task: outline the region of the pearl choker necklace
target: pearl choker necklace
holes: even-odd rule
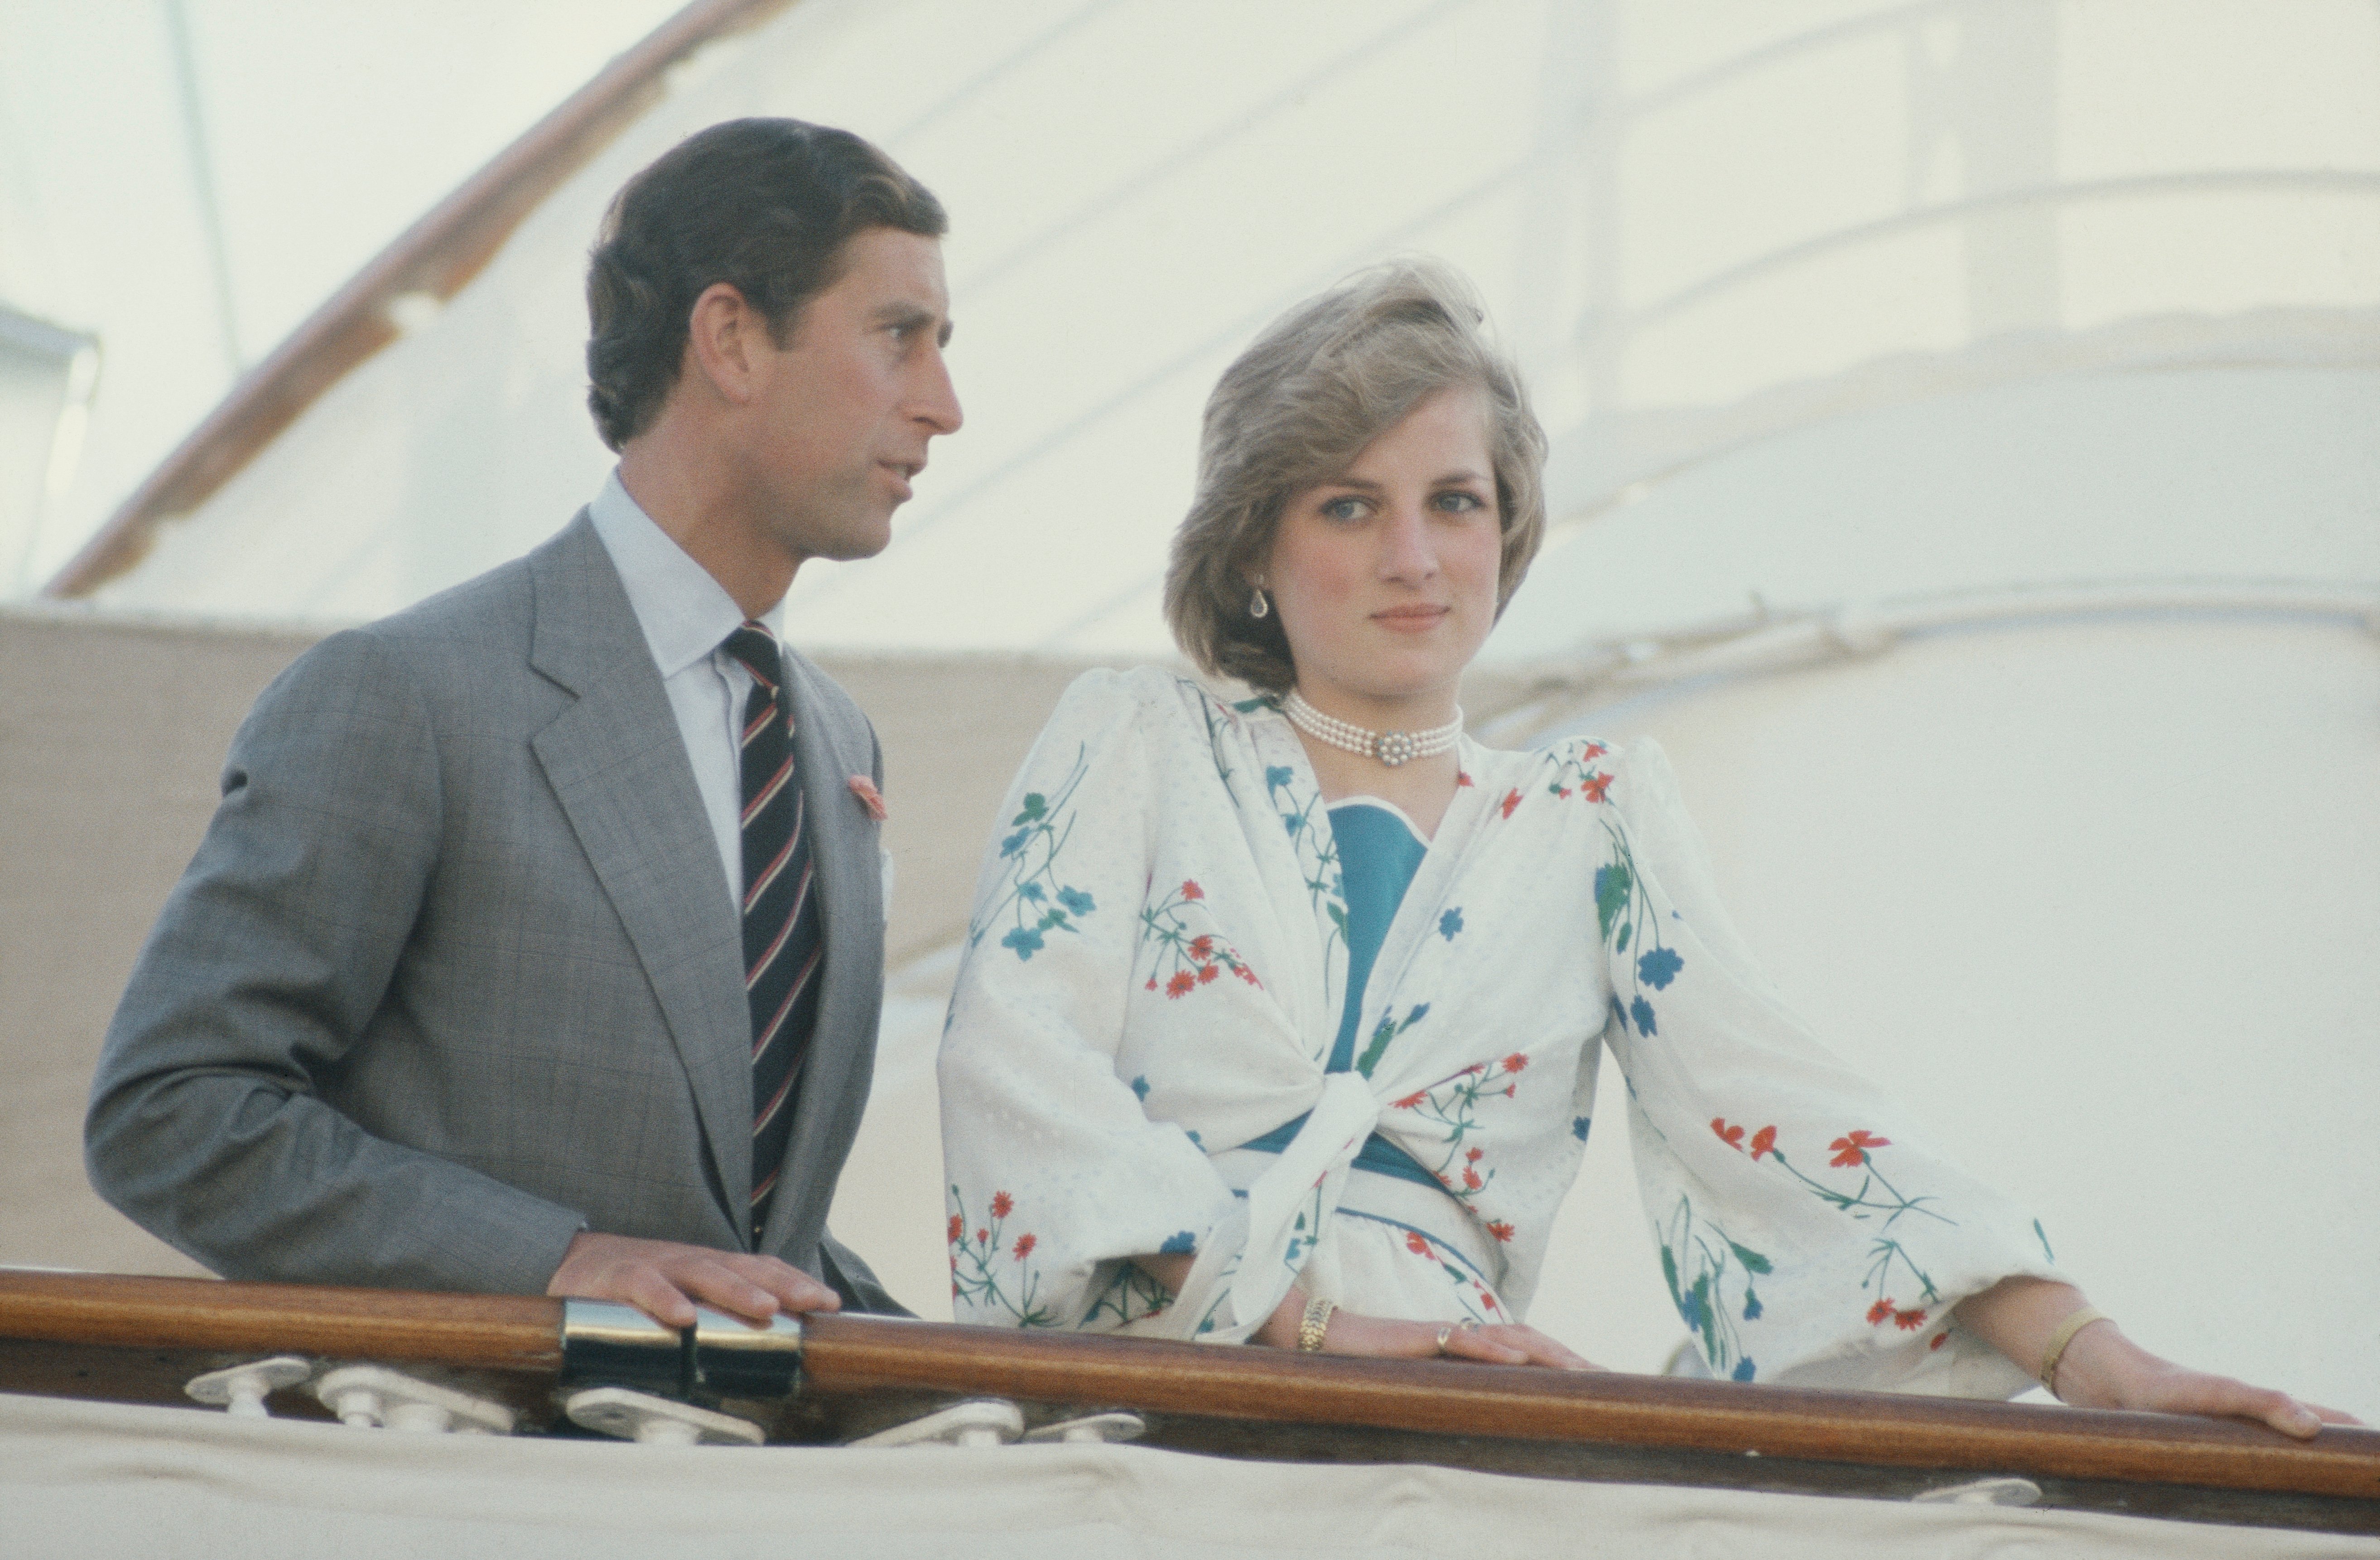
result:
[[[1282,702],[1282,712],[1294,727],[1334,748],[1375,760],[1391,769],[1418,758],[1429,757],[1453,749],[1462,733],[1464,722],[1459,706],[1451,722],[1444,725],[1420,732],[1390,731],[1376,732],[1325,715],[1293,689]]]

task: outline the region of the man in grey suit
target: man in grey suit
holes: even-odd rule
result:
[[[233,743],[219,812],[146,945],[106,1040],[85,1131],[93,1184],[127,1214],[219,1273],[241,1278],[623,1298],[684,1326],[697,1300],[759,1320],[782,1310],[897,1309],[826,1228],[826,1211],[866,1101],[881,992],[880,759],[869,724],[835,684],[777,642],[774,618],[803,562],[877,554],[934,436],[957,430],[937,201],[880,152],[850,134],[785,120],[742,120],[695,135],[632,180],[613,204],[589,267],[589,407],[619,465],[592,505],[530,555],[379,623],[324,640],[268,688]]]

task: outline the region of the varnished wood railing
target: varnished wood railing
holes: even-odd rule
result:
[[[2318,1525],[2380,1528],[2380,1432],[2331,1426],[2310,1443],[2236,1421],[1463,1364],[1303,1357],[1270,1350],[965,1327],[856,1316],[819,1316],[803,1326],[801,1395],[806,1402],[988,1394],[1036,1404],[1127,1408],[1192,1423],[1229,1423],[1257,1437],[1245,1448],[1265,1456],[1260,1427],[1305,1427],[1453,1441],[1618,1448],[1697,1459],[1995,1473],[2093,1484],[2239,1492],[2353,1507]],[[422,1364],[492,1373],[546,1399],[564,1371],[563,1302],[540,1298],[458,1296],[0,1271],[0,1389],[167,1399],[186,1368],[269,1353]]]

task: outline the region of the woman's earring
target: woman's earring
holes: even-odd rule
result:
[[[1260,586],[1255,588],[1248,608],[1251,618],[1261,619],[1268,615],[1269,609],[1269,604]]]

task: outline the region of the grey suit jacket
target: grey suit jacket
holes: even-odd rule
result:
[[[93,1185],[133,1219],[218,1273],[242,1278],[498,1292],[540,1292],[580,1228],[750,1250],[751,1088],[740,925],[667,695],[607,552],[585,514],[529,555],[376,624],[324,640],[267,689],[233,742],[219,812],[145,946],[103,1047],[85,1128]],[[867,1270],[826,1235],[826,1211],[866,1102],[880,1001],[883,919],[877,824],[848,786],[851,775],[881,776],[873,729],[840,689],[798,656],[789,657],[795,746],[825,920],[824,983],[783,1171],[757,1248],[828,1279],[855,1305],[890,1308]]]

